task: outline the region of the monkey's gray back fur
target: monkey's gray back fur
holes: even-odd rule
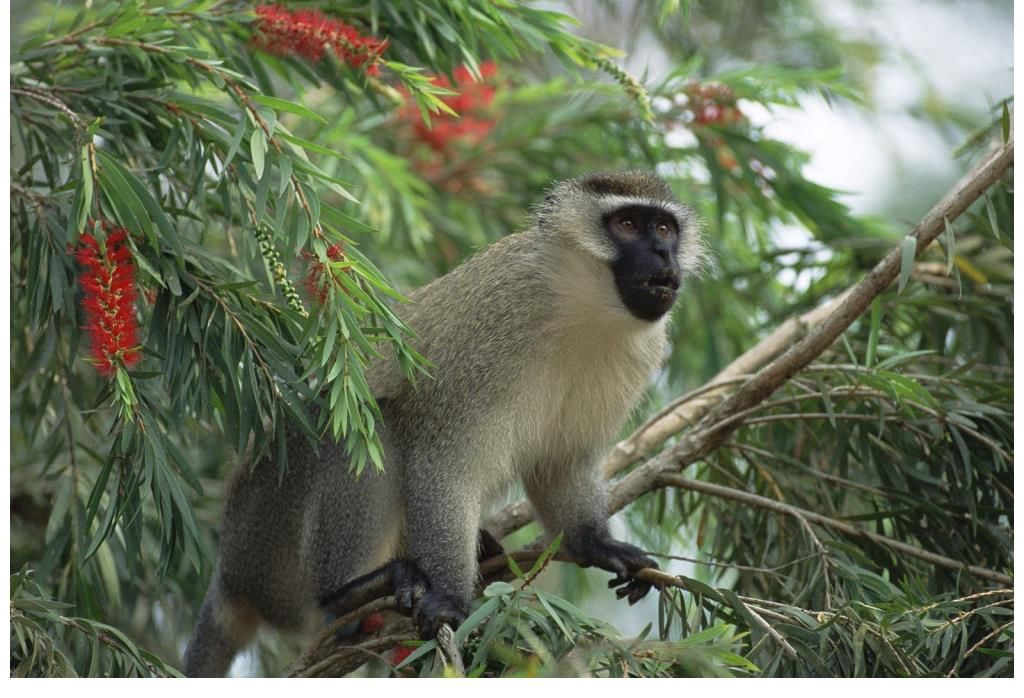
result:
[[[677,204],[661,180],[642,173],[625,173],[608,180],[572,180],[553,189],[529,230],[498,240],[448,274],[410,295],[411,303],[397,309],[417,336],[415,348],[432,362],[429,375],[409,384],[393,360],[376,362],[368,371],[368,381],[381,409],[385,470],[353,477],[344,458],[344,445],[325,438],[315,449],[295,428],[286,430],[289,468],[281,483],[273,461],[240,466],[228,489],[218,566],[185,657],[186,675],[224,675],[236,651],[248,643],[262,622],[284,630],[306,630],[323,619],[316,601],[342,584],[400,556],[414,560],[432,582],[459,598],[471,598],[476,577],[476,532],[484,505],[520,479],[549,531],[572,530],[606,517],[605,490],[596,469],[601,453],[615,437],[664,356],[666,321],[649,322],[637,319],[619,302],[608,263],[612,250],[594,233],[602,206],[610,200],[656,201],[673,208],[687,236],[678,253],[681,268],[691,271],[701,258],[688,210]],[[406,520],[429,530],[429,535],[407,535]]]

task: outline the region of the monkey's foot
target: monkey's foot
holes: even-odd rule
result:
[[[631,606],[635,604],[650,591],[652,584],[635,577],[638,571],[645,568],[657,569],[658,565],[641,550],[634,546],[614,539],[609,536],[594,535],[584,537],[571,548],[570,555],[582,566],[595,566],[617,575],[608,584],[609,588],[616,588],[616,598],[626,598]]]
[[[404,613],[411,614],[427,593],[428,587],[427,578],[414,563],[406,560],[397,560],[390,563],[393,591],[398,609]]]
[[[419,631],[421,638],[429,640],[435,638],[439,629],[443,624],[447,624],[454,630],[458,628],[468,615],[468,611],[464,603],[452,596],[438,592],[428,591],[418,602],[413,612],[413,620]]]

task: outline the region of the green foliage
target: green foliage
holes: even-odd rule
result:
[[[537,589],[532,583],[549,563],[560,543],[557,539],[525,574],[510,557],[509,564],[516,577],[516,585],[498,580],[484,589],[482,602],[455,633],[455,639],[464,649],[466,675],[472,677],[696,677],[717,677],[755,673],[757,668],[736,653],[740,640],[727,625],[706,628],[670,643],[664,633],[659,641],[646,639],[650,626],[636,638],[624,638],[609,624],[590,617],[574,605],[559,596]],[[445,674],[447,665],[435,640],[422,643],[394,669],[400,673],[407,666],[418,665],[420,676]]]
[[[291,423],[312,439],[343,438],[354,473],[380,463],[379,417],[363,372],[377,356],[394,356],[413,381],[430,365],[400,320],[402,293],[449,270],[478,248],[518,228],[552,181],[595,169],[657,168],[702,218],[714,268],[686,288],[672,323],[674,352],[634,423],[708,379],[763,335],[855,282],[908,233],[903,221],[854,217],[835,192],[804,176],[808,155],[768,135],[756,113],[798,107],[807,94],[868,109],[865,76],[882,49],[841,40],[806,0],[775,3],[663,2],[640,4],[631,25],[654,39],[675,68],[656,82],[622,70],[618,51],[583,38],[570,16],[515,0],[304,2],[390,43],[376,70],[257,50],[255,2],[212,0],[170,2],[116,1],[90,4],[26,3],[15,9],[11,62],[12,568],[33,570],[12,577],[12,672],[21,675],[168,675],[188,632],[211,568],[229,462],[269,453],[286,472],[282,432]],[[701,567],[662,592],[654,630],[631,639],[585,611],[580,584],[556,594],[539,568],[488,589],[461,634],[469,673],[488,676],[1011,675],[1012,596],[974,577],[854,536],[826,519],[1001,574],[1012,571],[1013,407],[1013,193],[1008,176],[915,261],[906,255],[899,282],[832,349],[754,412],[733,439],[685,475],[825,516],[812,522],[686,489],[661,490],[637,501],[627,513],[632,536],[658,553],[682,546]],[[135,271],[142,361],[104,378],[91,365],[75,252],[83,233],[103,236],[102,220],[126,227]],[[1006,137],[1012,101],[970,120],[951,109],[928,109],[969,156]],[[465,85],[453,82],[461,67],[493,89],[493,100],[478,106],[483,136],[443,137]],[[430,642],[401,671],[440,672]],[[697,113],[702,88],[736,112]],[[800,230],[799,242],[779,248],[783,228]],[[273,649],[260,655],[263,667],[276,667]]]
[[[685,591],[676,589],[662,594],[662,625],[678,624],[682,635],[691,639],[712,630],[737,626],[750,629],[744,646],[736,650],[766,676],[830,677],[929,676],[936,677],[958,675],[984,676],[1003,675],[1012,669],[1012,590],[996,589],[953,599],[949,593],[935,596],[921,585],[914,588],[897,588],[882,576],[838,564],[839,574],[858,584],[858,600],[847,602],[829,611],[813,610],[788,604],[741,596],[728,589],[714,589],[692,578],[680,578]],[[778,633],[778,640],[765,631],[768,626]]]
[[[88,618],[66,616],[61,612],[71,605],[52,599],[41,589],[28,571],[24,570],[11,577],[11,676],[16,677],[77,677],[76,666],[84,668],[87,676],[125,677],[180,676],[179,672],[136,644],[117,628]]]

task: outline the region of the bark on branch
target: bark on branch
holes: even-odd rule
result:
[[[649,420],[626,439],[616,444],[606,458],[603,467],[605,478],[611,478],[661,445],[666,439],[693,424],[721,399],[729,388],[765,365],[784,351],[830,314],[848,296],[848,290],[838,297],[830,300],[802,315],[787,319],[762,341],[735,359],[711,379],[706,385],[675,401]]]

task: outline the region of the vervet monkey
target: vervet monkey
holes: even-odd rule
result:
[[[620,595],[638,601],[651,587],[632,575],[641,568],[657,566],[637,548],[609,536],[605,487],[598,465],[664,357],[667,318],[683,278],[700,264],[702,254],[691,209],[680,204],[664,181],[646,172],[593,174],[558,184],[536,209],[529,229],[491,244],[457,268],[414,293],[400,314],[418,338],[414,346],[433,363],[430,374],[411,385],[394,360],[381,360],[368,368],[367,379],[381,410],[384,471],[352,476],[343,446],[327,438],[314,448],[297,428],[286,430],[289,468],[281,482],[273,459],[239,471],[227,493],[219,562],[184,660],[187,675],[224,675],[236,653],[263,623],[282,629],[300,629],[321,616],[322,605],[357,579],[385,569],[425,638],[433,636],[443,622],[455,627],[467,616],[478,575],[478,529],[483,508],[518,479],[550,535],[564,532],[562,551],[581,563],[615,573]]]

